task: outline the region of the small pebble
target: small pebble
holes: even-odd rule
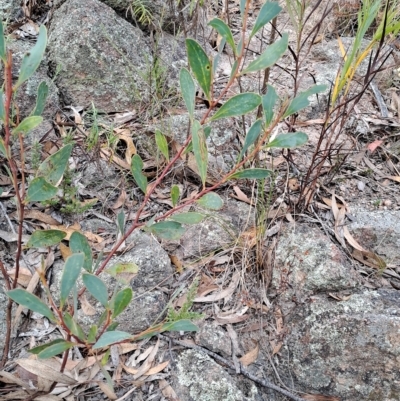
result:
[[[360,191],[364,191],[365,187],[365,183],[361,181],[358,181],[357,184],[357,186]]]
[[[383,205],[388,207],[392,205],[392,201],[390,200],[384,200],[383,203]]]

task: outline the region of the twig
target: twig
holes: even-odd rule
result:
[[[266,380],[261,379],[251,373],[240,363],[240,373],[251,380],[260,385],[264,387],[272,389],[282,394],[295,401],[306,401],[306,400],[293,394],[290,392]],[[195,345],[189,344],[183,341],[173,339],[166,335],[158,334],[159,337],[165,340],[170,341],[175,344],[201,352],[210,356],[214,359],[226,365],[233,370],[237,371],[236,370],[234,363],[224,358],[217,354],[202,347]]]

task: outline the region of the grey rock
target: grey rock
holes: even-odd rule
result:
[[[49,35],[49,58],[54,72],[57,66],[61,66],[61,70],[55,79],[62,95],[65,104],[88,106],[93,102],[98,109],[108,112],[133,108],[149,95],[148,85],[143,76],[152,64],[152,56],[146,40],[142,32],[117,15],[111,8],[97,0],[88,0],[83,2],[79,0],[69,0],[64,3],[54,12]],[[82,21],[82,29],[77,29],[76,21]]]
[[[285,226],[280,235],[275,254],[275,266],[271,286],[277,296],[278,295],[285,313],[295,306],[295,302],[304,302],[313,294],[330,291],[332,292],[355,288],[358,283],[358,277],[353,269],[347,262],[341,250],[335,245],[317,228],[306,225]]]
[[[224,199],[224,205],[222,209],[216,212],[207,211],[208,217],[199,224],[189,226],[187,230],[180,240],[177,254],[184,259],[195,257],[203,256],[218,249],[226,249],[236,241],[240,233],[253,225],[254,219],[253,208],[243,202],[239,202],[232,199]]]
[[[20,5],[20,0],[0,0],[0,19],[4,21],[5,20],[14,20],[18,15],[21,8]]]
[[[206,348],[213,352],[220,353],[226,357],[231,357],[232,353],[232,349],[231,340],[227,332],[225,331],[219,326],[213,323],[208,322],[204,322],[199,325],[199,330],[196,335],[196,343],[201,346]]]
[[[188,350],[181,353],[177,365],[177,377],[173,386],[180,400],[191,401],[241,401],[245,400],[250,401],[255,401],[259,399],[258,391],[254,384],[247,381],[241,382],[232,377],[219,365],[206,355],[193,350]]]
[[[400,211],[376,210],[371,211],[359,206],[355,206],[351,208],[354,219],[349,226],[349,231],[361,245],[368,250],[376,253],[384,259],[388,263],[398,265],[400,264]]]
[[[399,365],[400,351],[399,333],[400,327],[400,292],[393,290],[380,290],[352,295],[347,301],[337,302],[322,295],[314,298],[312,303],[298,307],[288,320],[291,331],[285,342],[292,356],[293,373],[300,388],[310,392],[339,397],[344,400],[360,401],[367,400],[400,400],[400,369]]]

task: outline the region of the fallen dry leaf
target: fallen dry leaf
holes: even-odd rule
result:
[[[173,389],[168,383],[165,379],[161,379],[163,380],[159,380],[159,388],[165,398],[169,401],[179,401],[179,399],[177,395]]]
[[[113,400],[117,400],[118,397],[116,395],[114,391],[107,383],[102,381],[98,381],[97,383],[99,386],[99,387],[108,398],[108,399]]]
[[[257,343],[256,347],[247,353],[239,359],[241,363],[245,366],[248,366],[256,361],[259,353],[259,346]]]
[[[233,188],[235,192],[236,195],[232,195],[232,193],[230,196],[236,199],[251,205],[255,205],[254,204],[247,196],[238,186],[234,186]]]
[[[54,382],[66,384],[71,385],[77,384],[77,381],[73,378],[64,373],[59,372],[57,369],[60,369],[60,365],[58,363],[54,365],[55,359],[50,359],[45,361],[41,361],[33,359],[19,359],[15,362],[27,371],[37,375],[37,376]]]
[[[213,302],[226,298],[228,298],[232,295],[236,288],[239,282],[240,277],[240,273],[235,273],[232,278],[230,285],[225,289],[217,292],[211,295],[199,297],[194,298],[194,302]]]
[[[183,271],[183,263],[179,258],[178,256],[174,255],[169,255],[169,257],[172,263],[176,268],[176,271],[181,274]]]
[[[37,210],[26,210],[24,213],[24,218],[37,220],[47,224],[55,226],[60,225],[60,223],[55,219],[49,215],[45,213],[41,212]]]
[[[367,148],[372,154],[377,148],[378,147],[384,142],[381,140],[375,140],[375,141],[367,145]]]
[[[301,394],[301,397],[306,400],[309,401],[341,401],[340,398],[332,396],[327,396],[315,394]]]
[[[85,294],[81,294],[83,295],[79,298],[81,303],[82,310],[86,316],[94,316],[96,313],[96,309],[91,305],[87,299]]]

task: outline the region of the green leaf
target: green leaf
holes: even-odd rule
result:
[[[69,256],[66,260],[64,267],[60,285],[60,304],[61,310],[66,300],[68,298],[69,294],[73,287],[75,285],[81,271],[84,261],[84,254],[80,253],[76,253]]]
[[[239,160],[242,160],[241,159],[250,146],[254,144],[259,137],[262,131],[262,121],[263,120],[259,119],[255,121],[255,122],[250,128],[246,135],[242,150],[241,151],[239,156]]]
[[[168,143],[166,138],[157,128],[155,131],[155,136],[156,144],[158,148],[163,155],[168,162],[169,160],[169,154]]]
[[[242,71],[241,75],[247,74],[252,72],[256,72],[270,67],[278,61],[286,51],[288,47],[288,33],[283,33],[282,38],[276,41],[265,50],[262,54],[249,64],[249,66]]]
[[[314,85],[314,86],[296,96],[291,102],[288,107],[283,117],[284,118],[297,112],[307,107],[309,104],[308,98],[311,96],[324,91],[327,89],[327,85]]]
[[[26,134],[35,128],[42,123],[43,119],[43,117],[39,116],[29,116],[24,119],[16,128],[12,130],[12,134],[15,135],[20,133],[24,135]]]
[[[175,207],[177,204],[179,199],[180,193],[179,187],[176,185],[174,185],[171,189],[171,197],[172,205]]]
[[[209,192],[202,197],[196,201],[199,205],[208,209],[214,210],[218,210],[222,208],[223,206],[223,201],[220,196],[213,192]]]
[[[65,312],[63,316],[64,322],[72,334],[79,338],[81,341],[85,341],[85,333],[84,333],[82,328],[68,312]]]
[[[6,51],[6,47],[4,33],[4,29],[2,21],[0,19],[0,58],[3,60],[4,64],[7,60]]]
[[[308,137],[305,133],[301,132],[297,132],[293,133],[288,133],[279,135],[273,140],[266,145],[266,147],[271,148],[293,148],[298,147],[306,143],[308,139]]]
[[[4,156],[2,157],[6,157],[7,155],[5,147],[5,144],[3,138],[0,137],[0,154]]]
[[[55,153],[50,156],[44,160],[41,164],[38,169],[38,176],[44,177],[47,181],[53,185],[55,185],[59,182],[63,175],[66,168],[73,148],[73,144],[67,144]]]
[[[115,344],[132,338],[132,335],[126,332],[118,331],[109,331],[111,332],[106,332],[102,334],[102,335],[97,342],[93,345],[93,349],[97,349],[105,347],[109,345]]]
[[[277,2],[273,1],[275,2],[266,2],[261,8],[255,23],[252,30],[250,37],[250,39],[264,26],[270,21],[278,15],[282,9]]]
[[[189,64],[194,75],[199,85],[205,94],[208,100],[211,101],[212,70],[210,61],[207,55],[198,42],[192,39],[186,39],[186,44]]]
[[[98,329],[97,325],[92,325],[89,330],[87,341],[90,343],[94,343],[95,342],[98,330]]]
[[[60,354],[69,349],[75,346],[77,344],[70,342],[66,341],[62,340],[64,341],[54,344],[53,344],[48,347],[39,353],[38,356],[39,359],[47,359],[55,356]]]
[[[23,289],[15,289],[7,292],[7,295],[14,301],[22,306],[27,308],[48,318],[50,321],[55,322],[56,318],[48,306],[36,296]]]
[[[272,172],[270,170],[259,168],[251,168],[253,169],[248,169],[242,170],[233,174],[228,178],[232,179],[262,179],[266,178],[270,176]]]
[[[206,216],[202,214],[197,212],[186,212],[184,213],[176,214],[171,217],[171,220],[184,224],[197,224],[201,222],[204,218]]]
[[[106,331],[115,331],[116,327],[117,328],[119,324],[119,322],[114,322],[112,323],[107,327]]]
[[[106,308],[108,307],[108,293],[107,288],[104,282],[98,277],[92,274],[86,273],[82,273],[82,279],[84,284],[91,295],[97,300]]]
[[[27,191],[26,202],[44,201],[49,200],[55,197],[57,193],[58,189],[54,186],[49,183],[42,177],[38,177],[33,179],[30,183]]]
[[[244,14],[246,3],[247,0],[240,0],[240,12],[243,20]]]
[[[76,231],[72,233],[69,242],[69,246],[72,252],[73,253],[77,253],[81,252],[84,256],[83,268],[90,273],[92,270],[93,260],[91,248],[87,239],[84,235]]]
[[[32,111],[30,115],[33,116],[40,116],[42,113],[46,104],[46,100],[48,95],[48,88],[49,90],[47,83],[43,80],[39,85],[37,90],[37,94],[36,103],[34,110]]]
[[[194,120],[192,130],[192,136],[193,150],[200,177],[204,188],[207,176],[208,158],[208,154],[205,135],[199,122]]]
[[[175,322],[167,323],[163,325],[161,330],[159,331],[198,331],[198,327],[195,325],[189,320],[183,319],[185,320],[180,320]]]
[[[236,116],[240,116],[250,112],[258,107],[261,102],[261,96],[255,93],[251,93],[249,92],[236,95],[232,97],[211,117],[210,121],[214,121],[223,118],[231,117]]]
[[[19,76],[15,88],[16,89],[24,82],[31,77],[36,70],[39,66],[43,58],[47,42],[47,30],[45,26],[41,25],[39,29],[39,33],[36,44],[34,46],[30,51],[26,53],[22,61]]]
[[[125,233],[125,225],[126,223],[125,214],[123,210],[122,210],[118,213],[117,218],[117,226],[119,230],[119,231],[123,236]]]
[[[0,120],[4,122],[5,118],[5,114],[4,99],[4,92],[2,88],[0,91]]]
[[[147,177],[143,175],[142,171],[143,167],[143,162],[140,156],[136,154],[132,157],[131,164],[131,171],[136,183],[143,192],[144,193],[146,193],[147,187]]]
[[[272,122],[272,121],[274,114],[274,108],[276,103],[279,98],[275,90],[271,85],[267,84],[267,90],[266,94],[262,97],[262,104],[264,112],[264,120],[267,126],[268,125]]]
[[[61,337],[50,342],[33,348],[28,351],[28,352],[33,354],[36,355],[38,354],[45,349],[53,345],[61,343],[65,343],[65,339],[64,341]]]
[[[180,85],[182,93],[183,98],[191,120],[193,119],[195,106],[195,92],[196,92],[194,80],[189,72],[186,68],[181,68],[180,73]]]
[[[131,288],[126,288],[124,289],[123,289],[117,293],[114,299],[114,306],[112,312],[112,318],[118,317],[117,316],[121,313],[122,313],[129,304],[132,298],[133,293]]]
[[[161,221],[163,222],[156,223],[150,226],[149,229],[152,233],[163,239],[170,240],[176,240],[180,238],[184,234],[185,230],[180,223],[172,221]]]
[[[226,41],[231,47],[235,55],[237,55],[237,51],[232,33],[230,29],[226,23],[220,19],[219,18],[215,18],[207,24],[211,26],[211,27],[215,29]]]
[[[52,230],[38,230],[33,233],[30,238],[28,242],[25,246],[25,248],[36,248],[47,247],[55,245],[61,242],[65,238],[67,234],[63,231],[51,229]]]
[[[105,272],[113,277],[118,281],[125,285],[129,284],[133,277],[135,277],[139,270],[139,267],[135,263],[131,262],[119,262],[111,267],[105,270]]]

